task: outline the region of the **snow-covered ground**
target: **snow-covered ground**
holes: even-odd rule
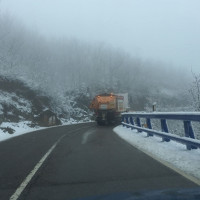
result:
[[[17,123],[9,122],[4,122],[0,125],[0,141],[6,140],[11,138],[14,137],[19,136],[23,134],[30,133],[30,132],[38,130],[48,128],[52,128],[50,127],[41,127],[37,126],[32,128],[32,127],[28,126],[32,123],[29,121],[25,121]],[[63,118],[61,127],[63,125],[68,125],[81,123],[94,122],[90,120],[86,121],[82,120],[81,121],[77,121],[71,118],[70,119],[65,121],[64,120]],[[14,131],[14,133],[12,134],[7,133],[9,132],[4,132],[1,128],[8,128],[6,127],[13,129]]]
[[[38,126],[39,127],[36,127],[32,128],[27,125],[32,123],[29,121],[24,121],[22,122],[17,123],[9,122],[3,122],[0,126],[0,128],[7,128],[7,127],[13,129],[15,132],[11,134],[10,134],[7,132],[5,132],[1,129],[0,130],[0,141],[1,141],[14,137],[27,133],[33,131],[37,130],[42,129],[42,128]]]
[[[185,145],[173,141],[167,142],[162,142],[162,138],[154,136],[152,137],[147,137],[147,133],[143,132],[139,133],[135,130],[130,130],[132,129],[124,127],[121,125],[114,128],[114,130],[118,136],[125,140],[132,145],[158,160],[166,164],[166,165],[178,170],[179,172],[183,172],[187,175],[191,177],[195,177],[199,184],[200,182],[200,149],[194,150],[187,150]]]

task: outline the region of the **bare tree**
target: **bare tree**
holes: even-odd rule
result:
[[[193,77],[193,81],[189,90],[190,95],[191,94],[193,102],[193,107],[194,107],[196,111],[200,111],[200,74],[195,74],[193,71],[192,73]]]

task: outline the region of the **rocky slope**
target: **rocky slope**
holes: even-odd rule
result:
[[[91,113],[88,108],[88,105],[90,101],[89,95],[84,91],[75,91],[67,92],[63,98],[63,103],[58,105],[57,101],[49,96],[44,94],[44,92],[34,89],[29,86],[25,83],[20,80],[12,79],[14,78],[0,76],[0,125],[0,129],[6,132],[12,133],[12,130],[7,127],[2,127],[1,124],[7,122],[11,122],[18,123],[24,121],[28,121],[30,126],[34,127],[40,123],[37,120],[39,115],[47,110],[49,110],[56,115],[58,119],[61,119],[60,122],[77,121],[81,120],[86,121],[90,120]]]

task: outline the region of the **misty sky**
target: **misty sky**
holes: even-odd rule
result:
[[[21,21],[30,29],[37,31],[47,36],[74,38],[91,42],[103,42],[110,45],[124,50],[135,56],[139,57],[145,60],[150,59],[156,61],[163,61],[169,64],[173,64],[179,67],[183,67],[192,68],[200,71],[200,0],[1,0],[0,9]]]

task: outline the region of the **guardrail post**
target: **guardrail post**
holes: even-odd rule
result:
[[[161,119],[161,128],[163,132],[169,133],[169,132],[166,119]],[[162,141],[170,142],[169,141],[171,140],[165,137],[162,137]]]
[[[128,125],[129,123],[129,117],[127,116],[125,116],[125,120]],[[128,126],[125,127],[130,128]]]
[[[184,127],[185,133],[185,137],[187,137],[195,139],[194,132],[192,126],[191,121],[184,121]],[[198,148],[192,145],[186,145],[188,150],[195,149],[196,149]]]
[[[148,129],[152,129],[151,121],[150,118],[146,118],[147,127]],[[153,136],[153,134],[149,133],[147,133],[148,138],[149,136]]]
[[[139,117],[136,118],[136,123],[138,127],[141,127],[141,122]],[[139,130],[138,130],[138,132],[143,132]]]
[[[125,117],[126,116],[122,115],[122,122],[125,122]],[[123,126],[124,127],[125,127],[124,123]]]
[[[132,116],[131,115],[130,120],[131,125],[134,125],[134,120]],[[130,128],[133,129],[133,127]]]

